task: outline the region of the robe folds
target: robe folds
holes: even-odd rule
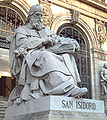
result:
[[[24,86],[26,85],[30,85],[30,90],[34,90],[41,89],[41,90],[43,93],[44,94],[57,94],[55,95],[65,94],[69,93],[69,92],[72,87],[72,85],[77,84],[77,82],[80,82],[80,79],[78,71],[76,65],[74,57],[69,55],[68,53],[60,54],[61,55],[53,53],[47,49],[42,46],[42,42],[47,38],[48,38],[54,41],[55,45],[56,44],[64,38],[62,38],[58,36],[53,32],[50,30],[46,28],[42,29],[43,30],[38,31],[35,29],[31,28],[27,26],[22,26],[17,29],[16,30],[11,42],[10,47],[10,62],[9,60],[11,72],[13,76],[17,79],[18,83],[19,84]]]

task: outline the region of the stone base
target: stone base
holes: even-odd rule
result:
[[[6,109],[5,118],[4,120],[107,120],[107,118],[104,112],[104,103],[103,101],[87,99],[79,99],[68,97],[51,96],[47,96],[36,100],[32,100],[28,102],[24,103],[22,103],[19,105],[14,104],[14,105],[9,107]]]
[[[12,117],[6,118],[3,120],[107,120],[107,119],[106,115],[102,114],[85,113],[77,112],[60,111],[44,111],[46,112],[41,112],[29,114]]]
[[[101,100],[105,101],[104,102],[104,107],[106,116],[107,114],[107,95],[103,95],[101,96]]]

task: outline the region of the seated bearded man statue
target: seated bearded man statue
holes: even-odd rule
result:
[[[68,44],[69,45],[73,45],[74,49],[79,49],[79,45],[77,41],[73,39],[61,37],[57,35],[53,32],[45,27],[41,21],[41,19],[43,15],[43,10],[38,4],[31,7],[29,13],[27,20],[25,25],[18,28],[16,30],[12,38],[10,46],[10,64],[11,74],[15,77],[18,82],[18,84],[14,90],[12,91],[9,99],[10,101],[14,100],[27,101],[33,98],[36,99],[45,96],[51,95],[68,96],[74,97],[81,96],[87,93],[87,88],[78,88],[77,83],[81,81],[79,75],[74,58],[73,56],[70,57],[68,53],[57,54],[51,51],[51,47],[52,48],[56,47],[58,51],[58,46],[60,47]],[[21,86],[23,87],[22,88],[19,96],[15,95],[19,89],[20,87]]]

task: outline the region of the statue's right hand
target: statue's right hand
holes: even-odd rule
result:
[[[42,44],[44,46],[48,44],[49,42],[49,40],[45,41],[43,41]]]
[[[53,43],[53,41],[51,39],[47,38],[45,38],[42,43],[42,45],[47,47],[52,45]]]

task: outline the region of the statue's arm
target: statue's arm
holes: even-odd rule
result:
[[[42,47],[42,40],[39,38],[33,37],[29,37],[29,36],[18,33],[16,35],[16,45],[17,49],[13,52],[16,54],[18,55],[16,56],[22,56],[26,55],[29,50],[33,49],[37,49],[41,47]]]

